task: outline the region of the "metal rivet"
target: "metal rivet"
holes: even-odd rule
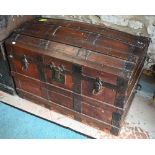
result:
[[[12,42],[12,44],[16,44],[16,42]]]
[[[9,58],[13,58],[13,54],[12,56],[10,53]]]

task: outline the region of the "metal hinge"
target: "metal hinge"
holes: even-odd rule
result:
[[[50,41],[48,40],[40,39],[40,42],[38,46],[40,47],[38,48],[47,49],[48,49],[48,46]]]

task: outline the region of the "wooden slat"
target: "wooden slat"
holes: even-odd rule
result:
[[[111,38],[107,38],[107,37],[102,35],[101,33],[99,37],[98,38],[98,34],[93,35],[89,32],[87,32],[80,30],[54,25],[50,25],[52,28],[50,29],[48,29],[49,25],[48,24],[47,31],[46,33],[43,33],[46,28],[46,26],[45,24],[37,24],[29,23],[30,26],[31,24],[32,30],[28,30],[30,29],[26,27],[21,30],[20,33],[21,34],[42,38],[59,42],[69,44],[74,46],[83,47],[84,47],[90,50],[94,50],[94,46],[97,52],[100,52],[106,54],[110,54],[116,56],[116,57],[120,56],[117,54],[124,52],[126,53],[134,51],[133,50],[133,44],[132,46],[124,42],[122,42],[119,40]],[[47,36],[47,32],[50,34],[50,35],[49,39]],[[43,30],[40,29],[40,25],[42,25],[41,26]],[[103,50],[108,50],[108,53],[106,52]],[[116,51],[116,54],[114,53],[112,51]],[[45,36],[44,38],[42,34],[46,35]],[[33,29],[34,26],[37,29]],[[92,38],[93,36],[93,40],[88,38]],[[55,29],[54,28],[56,26],[57,26]],[[99,45],[102,44],[102,46]]]
[[[56,25],[60,26],[67,27],[75,29],[82,30],[95,33],[102,34],[108,37],[112,37],[111,38],[120,40],[120,41],[128,43],[132,45],[136,45],[135,44],[138,39],[138,36],[135,36],[131,34],[122,32],[122,31],[112,29],[112,28],[104,26],[105,25],[100,26],[102,25],[97,25],[86,23],[73,21],[60,19],[48,19],[48,17],[46,22],[40,22],[39,19],[33,20],[32,22],[36,24],[37,24],[41,25],[39,24],[52,25]]]

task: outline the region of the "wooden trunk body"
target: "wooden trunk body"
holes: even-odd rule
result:
[[[37,19],[27,22],[13,33],[11,37],[6,42],[6,46],[12,75],[16,84],[17,93],[22,97],[31,100],[48,108],[61,113],[81,122],[82,122],[103,130],[109,131],[113,134],[118,135],[125,117],[128,111],[135,93],[136,86],[142,71],[143,66],[150,40],[149,38],[136,36],[108,28],[89,24],[64,20],[50,19]]]

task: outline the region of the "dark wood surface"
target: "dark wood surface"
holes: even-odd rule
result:
[[[26,23],[21,27],[15,31],[11,37],[6,42],[7,53],[11,68],[11,73],[16,84],[16,90],[21,97],[31,100],[48,108],[59,112],[81,122],[97,127],[102,130],[108,130],[113,134],[118,135],[126,114],[131,104],[137,83],[141,73],[150,39],[149,38],[132,35],[105,27],[98,26],[76,22],[61,20],[49,19],[45,22],[41,22],[37,19]]]

